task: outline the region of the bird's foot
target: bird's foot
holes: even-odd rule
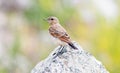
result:
[[[57,52],[53,54],[55,56],[52,58],[56,58],[56,57],[61,55],[66,52],[67,52],[66,47],[68,46],[63,46],[61,45]]]
[[[67,52],[66,47],[68,46],[64,45],[66,46],[61,46],[58,52],[58,55],[62,55],[63,53]]]

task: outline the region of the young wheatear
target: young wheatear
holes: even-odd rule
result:
[[[74,49],[78,49],[72,42],[70,38],[70,37],[66,31],[60,24],[58,18],[51,16],[52,17],[48,17],[47,20],[50,25],[49,29],[49,33],[55,38],[59,39],[61,42],[66,43]],[[62,47],[62,44],[61,45]]]

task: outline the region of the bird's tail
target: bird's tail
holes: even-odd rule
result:
[[[78,50],[76,49],[79,49],[71,42],[67,44],[74,49]]]

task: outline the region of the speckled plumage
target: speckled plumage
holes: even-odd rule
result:
[[[70,40],[70,36],[69,36],[64,28],[59,24],[53,24],[55,25],[50,25],[49,29],[49,33],[54,37],[57,38],[62,41],[67,43],[72,42]]]
[[[55,17],[48,17],[48,19],[47,20],[50,25],[49,29],[49,33],[54,37],[60,40],[61,41],[66,43],[74,49],[76,49],[78,48],[74,46],[70,38],[70,37],[64,28],[60,25],[59,20]],[[63,45],[62,43],[61,45]]]

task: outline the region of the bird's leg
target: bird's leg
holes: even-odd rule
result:
[[[55,59],[59,54],[59,52],[63,46],[61,44],[57,51],[53,54],[53,59]]]
[[[55,56],[52,58],[56,58],[56,57],[61,55],[66,52],[67,52],[66,47],[68,46],[64,45],[65,46],[61,45],[60,46],[60,47],[57,52],[53,54]]]
[[[59,49],[58,54],[61,55],[65,52],[67,51],[66,48],[68,46],[64,45],[61,45],[63,46]]]
[[[64,47],[63,46],[63,45],[60,45],[59,50]]]

